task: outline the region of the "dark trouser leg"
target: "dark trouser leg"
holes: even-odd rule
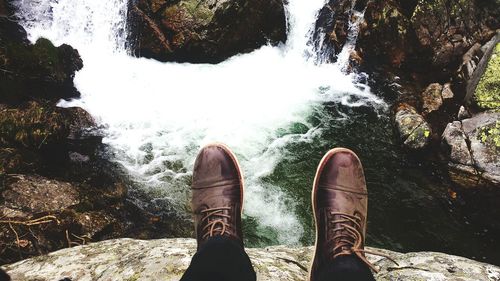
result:
[[[349,256],[340,256],[334,259],[332,263],[328,265],[324,268],[320,268],[317,281],[375,281],[374,277],[369,267],[364,263],[355,255],[351,255]]]
[[[256,281],[256,275],[253,269],[250,259],[242,247],[236,242],[228,238],[220,236],[216,236],[211,238],[201,246],[197,253],[193,257],[190,265],[181,279],[181,281]]]

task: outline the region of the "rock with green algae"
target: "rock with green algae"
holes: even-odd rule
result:
[[[493,53],[488,63],[487,67],[480,80],[475,92],[474,97],[474,101],[478,107],[484,110],[489,110],[500,111],[500,43],[497,43]]]
[[[73,79],[75,72],[79,70],[83,67],[83,63],[79,55],[78,51],[69,46],[64,44],[58,47],[54,46],[49,40],[40,37],[34,45],[26,43],[6,34],[2,31],[0,35],[0,102],[5,103],[17,103],[35,98],[57,100],[61,98],[69,98],[79,96],[73,85]]]
[[[425,148],[428,144],[430,140],[431,134],[431,127],[419,113],[413,107],[407,106],[399,109],[396,113],[395,117],[396,127],[398,131],[404,146],[408,148],[413,150],[417,150]]]
[[[179,280],[188,266],[196,248],[196,242],[192,239],[175,239],[145,240],[117,239],[61,250],[45,256],[40,256],[3,267],[14,280],[35,281],[50,281],[65,278],[81,281],[99,281],[110,280],[119,281],[142,280]],[[436,280],[487,281],[500,280],[500,267],[474,261],[466,258],[433,252],[421,252],[404,254],[385,250],[377,250],[390,256],[400,264],[396,265],[384,258],[367,254],[368,260],[381,270],[375,276],[376,280],[382,281],[391,280]],[[257,280],[262,281],[280,280],[299,281],[307,280],[309,264],[313,253],[312,247],[305,247],[295,248],[283,246],[272,246],[274,247],[246,249],[257,274]]]

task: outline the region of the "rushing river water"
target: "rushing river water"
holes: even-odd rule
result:
[[[460,200],[449,196],[450,185],[437,166],[401,152],[389,119],[389,106],[398,88],[383,87],[381,82],[368,83],[366,75],[346,74],[342,71],[346,59],[340,59],[337,64],[316,64],[321,58],[308,43],[318,10],[324,5],[324,0],[289,0],[287,7],[289,27],[287,44],[277,47],[265,46],[249,54],[239,55],[217,65],[164,63],[129,56],[125,48],[127,0],[15,0],[19,15],[32,41],[44,36],[57,44],[68,43],[78,49],[84,61],[84,68],[75,76],[75,84],[82,95],[81,99],[69,102],[61,102],[61,106],[79,105],[89,111],[106,129],[105,142],[114,149],[113,160],[119,162],[130,175],[134,183],[133,193],[143,207],[156,212],[168,211],[188,215],[189,186],[193,162],[200,147],[215,140],[228,144],[238,156],[246,177],[245,222],[250,226],[246,232],[252,245],[283,244],[312,244],[313,224],[310,209],[310,190],[317,163],[328,149],[335,146],[349,147],[358,153],[364,163],[370,196],[369,209],[368,244],[399,250],[439,250],[500,263],[494,232],[472,214],[472,220]],[[350,34],[353,41],[349,48],[355,43],[356,34]]]

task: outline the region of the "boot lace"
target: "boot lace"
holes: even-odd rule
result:
[[[337,218],[331,222],[334,227],[333,229],[334,235],[332,240],[335,245],[330,252],[334,259],[339,256],[355,254],[358,257],[369,267],[375,272],[379,271],[373,264],[369,262],[365,256],[365,254],[370,254],[383,257],[388,259],[399,266],[399,264],[393,259],[384,253],[370,251],[363,249],[363,236],[360,230],[361,228],[361,218],[341,212],[330,212],[330,215]]]
[[[202,229],[203,234],[202,238],[205,239],[209,237],[213,237],[215,235],[223,235],[229,232],[230,225],[223,219],[229,219],[232,217],[225,212],[229,211],[232,207],[218,207],[216,208],[209,208],[201,211],[202,216],[202,221],[207,221],[206,225]]]

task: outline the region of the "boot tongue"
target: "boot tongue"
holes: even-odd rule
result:
[[[357,243],[356,239],[359,239],[356,234],[356,230],[359,231],[359,227],[355,222],[354,224],[353,218],[349,219],[350,216],[342,214],[333,214],[330,221],[334,224],[329,234],[332,241],[333,239],[333,247],[334,251],[333,254],[334,256],[341,255],[349,255],[353,253],[352,249]]]

